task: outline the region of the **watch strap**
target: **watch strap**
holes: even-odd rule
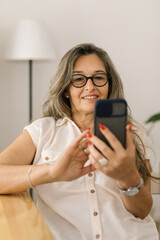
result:
[[[140,183],[135,187],[129,187],[128,189],[124,190],[119,187],[118,188],[119,191],[124,194],[128,196],[134,196],[138,194],[143,184],[144,183],[142,178],[140,178]]]

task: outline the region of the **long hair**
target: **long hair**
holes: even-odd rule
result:
[[[80,56],[92,54],[96,54],[103,62],[108,76],[109,86],[108,96],[107,98],[111,99],[124,98],[123,85],[120,77],[109,56],[103,49],[98,47],[93,44],[89,43],[83,43],[85,44],[80,44],[74,47],[67,52],[61,60],[59,64],[56,72],[51,82],[49,94],[48,98],[45,102],[43,106],[43,117],[53,116],[56,120],[60,118],[67,117],[71,118],[71,111],[70,100],[65,97],[65,93],[70,83],[72,76],[74,66],[75,62]],[[136,150],[136,165],[139,172],[142,176],[145,183],[149,177],[151,177],[150,173],[146,165],[145,158],[145,147],[142,141],[137,132],[136,127],[132,131],[133,139],[135,144]],[[134,124],[133,120],[129,117],[130,115],[128,113],[128,124],[130,123]],[[130,112],[130,108],[128,106],[128,112]]]

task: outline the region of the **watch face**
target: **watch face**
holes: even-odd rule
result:
[[[126,190],[120,189],[118,186],[119,191],[122,193],[127,195],[128,196],[133,196],[139,193],[140,190],[143,184],[143,180],[141,177],[139,185],[135,187],[131,187]]]
[[[128,189],[129,190],[125,193],[127,194],[125,195],[132,196],[136,195],[139,191],[140,190],[136,187],[135,187]]]

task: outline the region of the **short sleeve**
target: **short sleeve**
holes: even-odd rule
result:
[[[42,124],[41,123],[41,119],[37,119],[39,120],[36,120],[30,124],[24,127],[24,130],[27,130],[30,135],[35,146],[37,148],[39,141],[41,133]]]
[[[31,137],[34,144],[36,148],[37,149],[40,144],[41,141],[42,143],[44,136],[47,134],[45,133],[49,133],[51,129],[53,130],[55,125],[55,121],[53,117],[43,117],[45,118],[40,118],[34,121],[30,124],[26,126],[25,126],[23,130],[27,130]]]

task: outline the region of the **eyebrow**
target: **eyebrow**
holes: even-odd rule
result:
[[[107,73],[105,71],[101,70],[98,70],[94,71],[94,73]],[[81,73],[82,75],[83,71],[73,71],[73,73]]]

